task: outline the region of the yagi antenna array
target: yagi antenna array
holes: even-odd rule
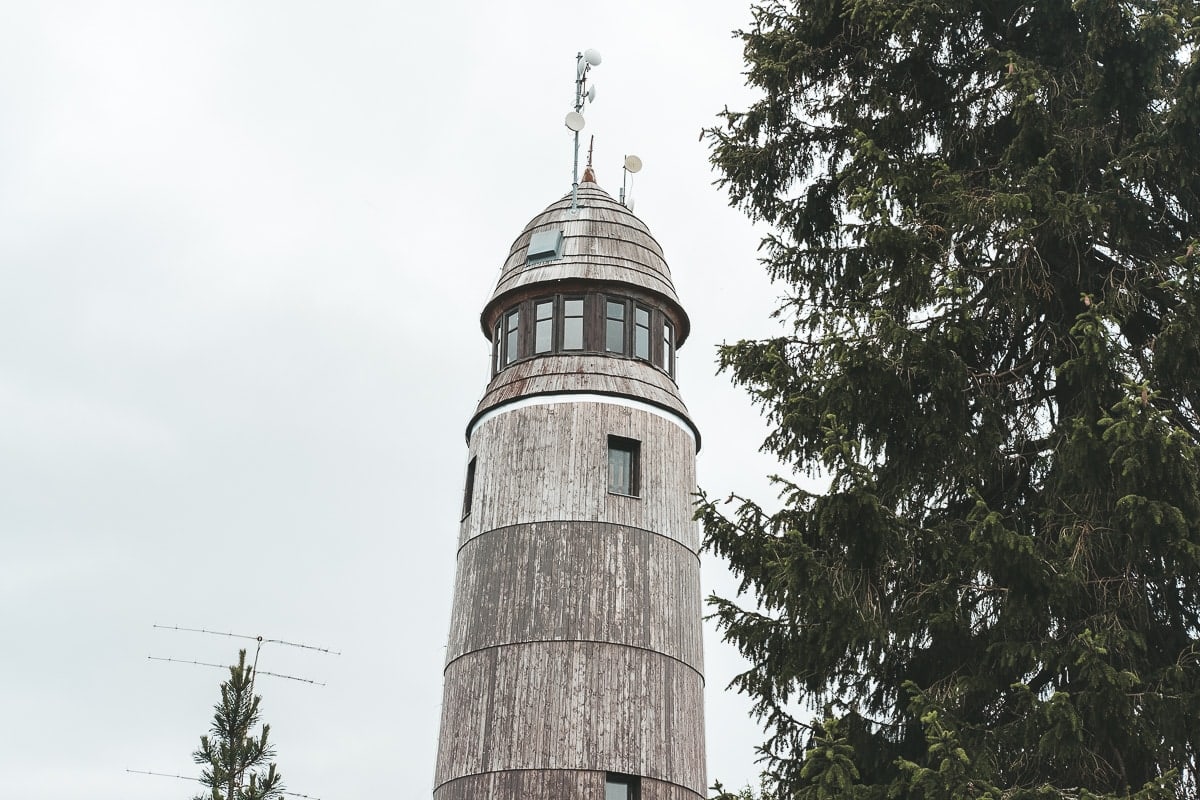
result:
[[[330,649],[276,639],[269,639],[259,636],[216,631],[204,629],[175,626],[168,626],[155,624],[151,627],[158,629],[192,632],[204,634],[230,637],[257,641],[264,644],[271,643],[321,652],[333,655],[341,655],[340,651],[334,651]]]
[[[150,660],[186,664],[210,667],[222,669],[229,669],[231,665],[171,658],[166,657],[146,656]],[[254,675],[259,675],[277,677],[307,683],[311,685],[324,687],[326,684],[309,679],[261,670],[255,670]]]
[[[275,644],[333,655],[341,655],[340,651],[336,651],[332,649],[278,639],[266,638],[260,635],[249,635],[198,628],[154,624],[152,628],[195,633],[256,641],[256,647],[252,669],[252,681],[260,675],[282,678],[324,687],[326,684],[306,678],[259,670],[257,666],[259,655],[264,644]],[[146,657],[150,660],[188,664],[226,669],[229,665],[224,665],[198,661],[154,656]]]
[[[181,779],[190,781],[199,782],[200,778],[169,773],[165,773],[152,771],[131,769],[124,770],[128,773]],[[320,800],[320,798],[298,793],[286,791],[282,791],[281,794],[288,796],[300,798],[307,800]]]

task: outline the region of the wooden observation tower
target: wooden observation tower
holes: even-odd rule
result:
[[[698,530],[692,516],[698,436],[675,383],[675,351],[687,338],[689,326],[660,247],[642,222],[597,185],[589,167],[575,190],[534,218],[514,242],[480,322],[492,346],[492,378],[466,430],[469,447],[434,794],[435,800],[695,800],[706,796]]]

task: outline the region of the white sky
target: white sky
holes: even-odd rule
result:
[[[127,768],[196,775],[190,756],[208,726],[222,673],[214,669],[148,661],[146,655],[228,663],[238,644],[224,638],[155,630],[154,623],[256,634],[340,650],[338,657],[269,645],[259,667],[328,683],[325,689],[267,677],[258,683],[288,788],[317,798],[430,796],[465,449],[463,429],[486,383],[487,345],[476,320],[512,241],[529,219],[570,189],[571,140],[561,121],[573,98],[574,54],[594,46],[605,59],[592,73],[598,100],[587,112],[600,184],[616,196],[627,151],[646,161],[633,189],[636,208],[665,250],[694,329],[679,361],[679,383],[704,437],[700,485],[716,496],[738,490],[767,499],[772,461],[756,452],[765,430],[747,396],[713,373],[715,343],[774,332],[774,296],[756,262],[759,235],[714,186],[699,133],[724,105],[745,107],[740,45],[729,32],[749,23],[748,5],[730,0],[568,3],[219,1],[73,2],[6,3],[0,28],[0,631],[0,795],[25,799],[189,797],[199,787],[177,780],[128,774]],[[708,632],[708,775],[736,787],[756,776],[754,747],[762,739],[743,699],[723,691],[739,661]],[[704,591],[732,589],[719,564],[706,560]]]

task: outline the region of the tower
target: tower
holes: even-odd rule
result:
[[[696,800],[705,796],[701,614],[697,526],[692,520],[698,435],[675,384],[675,353],[690,329],[659,246],[643,222],[598,186],[589,168],[578,188],[532,219],[515,241],[480,320],[492,346],[491,379],[467,428],[469,456],[460,530],[457,571],[445,674],[434,800]]]

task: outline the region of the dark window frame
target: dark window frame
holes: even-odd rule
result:
[[[609,494],[636,498],[641,497],[641,441],[613,434],[609,434],[607,438],[606,479],[607,490]],[[623,484],[614,481],[614,472],[613,457],[614,453],[625,453],[628,457],[628,469],[627,482]]]
[[[540,298],[533,301],[531,318],[532,324],[532,345],[530,349],[532,355],[541,355],[555,352],[556,336],[556,331],[562,318],[557,295],[549,298]],[[547,338],[547,345],[545,349],[539,349],[539,325],[544,322],[549,324],[549,332]],[[546,305],[550,306],[550,316],[545,318],[539,316],[539,310]]]
[[[462,510],[460,520],[466,519],[470,514],[472,510],[477,460],[477,456],[473,456],[468,463],[464,488]]]
[[[527,318],[528,314],[522,314],[521,304],[504,313],[502,319],[503,323],[502,330],[504,345],[503,367],[508,367],[521,357],[522,349],[522,340],[527,338],[521,330],[522,319]]]
[[[561,320],[560,335],[556,342],[557,346],[555,352],[568,353],[582,353],[587,352],[587,334],[588,330],[587,321],[587,312],[588,306],[586,294],[565,294],[555,296],[556,302],[556,311],[561,308],[561,314],[556,313],[556,320]],[[579,339],[580,347],[571,349],[566,346],[567,326],[567,320],[579,319]],[[580,302],[580,313],[576,316],[567,316],[567,303],[576,301]]]
[[[493,347],[492,374],[496,375],[516,362],[537,356],[569,354],[603,355],[638,360],[651,365],[674,378],[676,362],[676,327],[671,317],[650,302],[638,298],[600,292],[577,291],[530,297],[507,308],[496,320]],[[571,348],[566,347],[568,321],[579,320],[581,347]],[[550,347],[538,351],[538,323],[550,327]],[[620,349],[609,349],[609,326],[619,322],[621,334]],[[567,317],[567,303],[581,302],[580,314]],[[550,318],[537,319],[538,308],[550,303]],[[620,319],[610,316],[610,305],[619,308]],[[639,325],[639,315],[645,315],[647,325]],[[647,339],[639,349],[639,335]],[[510,327],[515,313],[515,328]]]
[[[605,776],[605,799],[608,795],[608,788],[614,786],[621,786],[625,787],[625,800],[640,800],[640,776],[629,775],[619,773],[607,772]]]
[[[636,359],[654,363],[652,359],[652,336],[654,313],[650,307],[633,301],[632,306],[631,333],[629,345],[630,354]],[[645,355],[638,354],[638,335],[640,330],[645,330]],[[642,327],[638,321],[638,316],[640,312],[645,314],[646,324]]]

